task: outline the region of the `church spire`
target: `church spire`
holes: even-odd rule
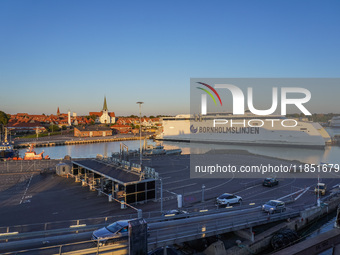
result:
[[[104,100],[103,111],[108,111],[106,100],[106,96],[105,95]]]
[[[61,115],[60,114],[60,111],[58,106],[57,112],[57,116]]]

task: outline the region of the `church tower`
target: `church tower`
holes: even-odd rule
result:
[[[109,115],[106,99],[106,96],[104,96],[104,102],[102,112],[102,114],[100,118],[100,122],[103,123],[107,124],[111,123],[111,119]]]
[[[103,110],[101,111],[105,112],[104,111],[108,112],[107,104],[106,100],[106,96],[104,96],[104,101]]]

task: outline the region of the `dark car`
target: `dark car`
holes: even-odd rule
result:
[[[275,178],[266,178],[263,182],[263,186],[271,187],[279,184],[279,181]]]
[[[265,212],[271,213],[272,214],[276,212],[282,212],[286,211],[285,203],[281,201],[275,200],[271,200],[269,201],[263,205],[262,206],[262,210]]]
[[[129,220],[121,220],[99,229],[93,232],[92,239],[93,241],[98,242],[99,242],[100,245],[104,245],[111,244],[117,241],[128,238],[128,234]]]
[[[189,216],[187,211],[176,209],[172,209],[174,210],[169,210],[164,212],[162,215],[163,216],[167,219],[180,219],[187,218]]]

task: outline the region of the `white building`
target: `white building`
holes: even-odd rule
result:
[[[115,123],[115,113],[113,112],[109,112],[108,109],[106,99],[106,97],[104,97],[104,101],[103,108],[101,112],[89,112],[90,116],[95,115],[96,117],[96,118],[95,122],[98,123],[107,124],[111,124]]]

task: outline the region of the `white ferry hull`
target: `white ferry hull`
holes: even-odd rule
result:
[[[189,142],[212,143],[251,145],[284,146],[300,147],[325,148],[326,140],[330,140],[330,136],[326,133],[321,136],[320,132],[323,128],[318,123],[306,122],[298,122],[297,126],[290,129],[282,127],[273,127],[268,123],[261,127],[236,127],[232,128],[221,125],[215,130],[207,129],[207,127],[212,127],[212,121],[192,122],[189,120],[169,120],[167,121],[163,121],[163,132],[157,139],[163,140]]]

